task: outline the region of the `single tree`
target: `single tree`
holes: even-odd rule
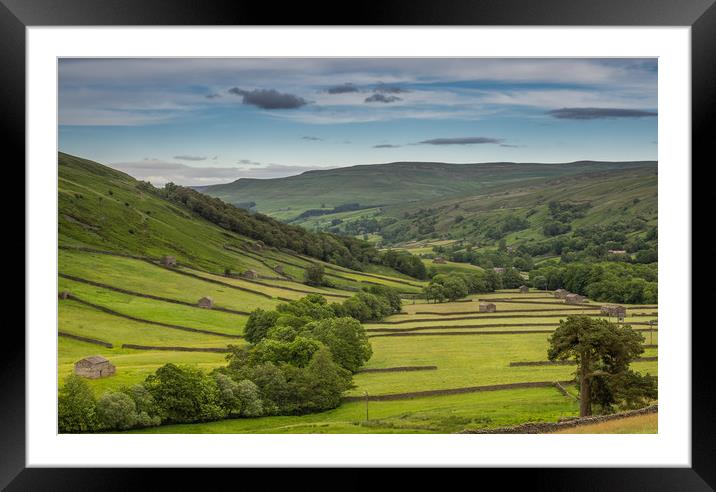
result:
[[[304,282],[309,285],[320,286],[324,284],[324,269],[322,265],[314,263],[307,267],[305,273]]]
[[[570,316],[565,320],[561,320],[560,325],[551,337],[548,352],[548,360],[574,360],[577,364],[577,381],[580,393],[580,416],[588,416],[592,414],[593,393],[592,380],[597,377],[629,385],[634,382],[631,377],[623,377],[629,370],[629,364],[645,350],[642,345],[644,337],[626,325],[621,326],[602,319],[596,319],[585,316]],[[618,392],[616,388],[612,388],[612,392]],[[634,398],[633,391],[629,397]]]
[[[64,385],[60,388],[58,396],[58,417],[59,431],[62,433],[72,433],[92,431],[96,429],[98,424],[96,401],[93,393],[87,382],[79,376],[72,374],[65,379]]]

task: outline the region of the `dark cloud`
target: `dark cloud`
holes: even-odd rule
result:
[[[359,92],[359,90],[354,84],[350,83],[344,83],[344,84],[333,86],[326,89],[329,94],[339,94],[348,93]]]
[[[484,137],[459,137],[457,138],[439,138],[426,140],[419,142],[419,144],[440,145],[457,145],[480,144],[500,144],[504,139],[499,139]]]
[[[390,103],[402,100],[400,97],[389,95],[385,95],[381,93],[377,93],[372,95],[365,99],[365,103],[379,102],[384,103]]]
[[[193,161],[202,161],[207,160],[207,157],[203,156],[183,155],[177,155],[179,156],[174,156],[173,158],[178,160]]]
[[[517,145],[505,144],[500,144],[500,147],[511,148],[518,148],[521,146]]]
[[[281,93],[273,89],[257,89],[250,91],[243,90],[239,88],[235,87],[228,90],[229,93],[243,97],[243,104],[248,105],[252,105],[264,109],[297,109],[309,103],[306,100],[293,94]]]
[[[409,90],[400,87],[394,86],[382,85],[382,84],[374,88],[374,91],[378,93],[383,93],[394,94],[410,92]]]
[[[397,148],[401,147],[401,145],[385,144],[380,144],[378,145],[374,145],[373,148]]]
[[[546,113],[555,118],[562,119],[585,120],[611,118],[636,118],[657,116],[656,112],[632,109],[614,108],[590,108],[563,108],[549,111]]]
[[[325,139],[321,138],[312,136],[302,136],[301,139],[311,141],[322,141]]]
[[[220,98],[221,96],[221,95],[217,93],[212,93],[214,94],[208,94],[205,96],[207,99],[211,99]]]

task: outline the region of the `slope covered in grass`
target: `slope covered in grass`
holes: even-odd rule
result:
[[[427,162],[402,162],[346,167],[337,169],[309,171],[296,176],[264,180],[243,178],[228,184],[199,187],[202,192],[222,199],[230,203],[256,201],[256,209],[282,219],[293,218],[310,209],[331,208],[356,202],[362,206],[394,205],[399,203],[422,202],[461,194],[481,192],[497,185],[527,180],[567,175],[593,170],[604,170],[628,167],[638,167],[644,164],[639,162],[621,163],[583,161],[563,164],[502,163],[458,164]]]

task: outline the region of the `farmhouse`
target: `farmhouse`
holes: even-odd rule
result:
[[[441,257],[436,257],[433,261],[433,263],[438,264],[445,264],[447,263],[445,259]]]
[[[212,298],[207,296],[208,297],[202,297],[198,302],[198,306],[204,308],[210,309],[213,307],[214,303]]]
[[[500,274],[504,274],[505,272],[505,268],[499,267],[494,267],[493,270],[496,273]]]
[[[111,376],[116,372],[115,366],[102,356],[96,355],[87,357],[76,362],[74,366],[74,371],[77,375],[88,378],[94,379]]]
[[[564,299],[569,293],[567,290],[563,289],[558,289],[554,291],[554,297],[560,299]]]
[[[176,258],[173,256],[163,256],[160,261],[160,265],[167,267],[175,267],[177,262],[176,263]]]
[[[480,302],[479,307],[479,312],[490,312],[488,313],[496,312],[496,306],[494,303],[484,302]]]
[[[247,270],[241,275],[245,278],[254,279],[258,277],[258,273],[254,270]]]
[[[523,285],[519,287],[519,289],[520,293],[525,294],[529,292],[529,287],[525,285]]]
[[[565,296],[565,303],[570,304],[579,304],[583,303],[585,298],[583,296],[576,294],[570,293]]]
[[[616,317],[622,319],[626,317],[626,307],[619,305],[615,305],[609,304],[611,305],[603,305],[600,309],[600,314],[610,317]]]

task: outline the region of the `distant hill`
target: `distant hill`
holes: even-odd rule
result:
[[[239,179],[231,183],[195,188],[203,192],[233,204],[255,202],[255,210],[283,220],[294,219],[307,210],[336,207],[350,203],[356,203],[363,207],[419,203],[468,194],[481,194],[495,187],[532,180],[594,172],[655,167],[654,161],[624,162],[579,161],[559,164],[521,163],[502,162],[470,164],[454,164],[434,162],[399,162],[309,171],[296,176],[272,179]]]
[[[509,244],[546,239],[583,227],[596,226],[607,227],[611,224],[629,224],[639,222],[629,229],[645,231],[657,225],[658,209],[658,180],[656,163],[589,172],[498,186],[486,193],[457,196],[428,202],[404,204],[385,209],[375,217],[380,229],[370,231],[381,235],[388,244],[425,239],[445,239],[468,240],[487,245],[504,238]],[[349,224],[339,224],[344,228]]]

